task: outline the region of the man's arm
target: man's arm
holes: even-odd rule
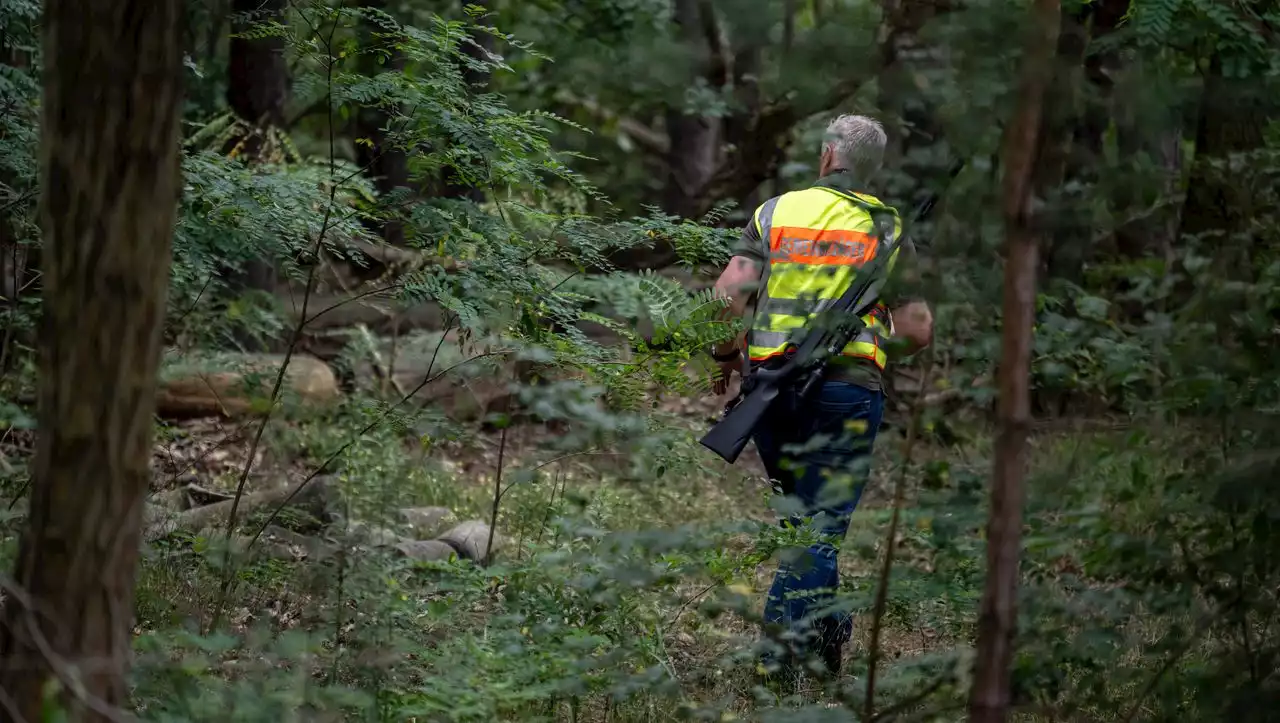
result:
[[[713,288],[717,296],[728,300],[728,305],[718,314],[721,320],[740,318],[746,314],[747,308],[756,292],[767,256],[758,224],[759,208],[744,228],[739,242],[732,257]],[[716,344],[712,348],[713,356],[724,357],[741,347],[741,338],[732,338]]]
[[[918,295],[920,290],[920,278],[917,252],[911,240],[904,240],[894,271],[896,276],[894,280],[898,293],[892,295],[889,303],[893,329],[893,338],[899,340],[895,345],[897,353],[904,357],[913,355],[931,344],[933,336],[933,317],[928,304]]]
[[[714,287],[716,295],[729,301],[720,314],[720,319],[731,319],[743,317],[759,282],[763,265],[755,259],[742,255],[738,255],[733,257],[718,279]],[[719,343],[713,346],[713,355],[718,357],[727,355],[740,346],[740,339],[736,337]]]

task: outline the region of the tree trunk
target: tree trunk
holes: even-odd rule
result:
[[[372,180],[385,205],[389,196],[404,198],[410,191],[407,156],[400,143],[388,127],[390,120],[386,112],[376,107],[366,106],[357,110],[354,130],[358,136],[369,140],[370,144],[356,143],[357,160]],[[406,241],[405,228],[399,208],[386,208],[387,216],[379,225],[379,232],[385,242],[394,246],[404,246]],[[389,52],[385,67],[393,71],[403,71],[405,67],[405,56],[393,46]],[[365,43],[371,45],[380,41],[374,37],[375,27],[365,27]],[[371,76],[379,73],[382,67],[372,62],[374,55],[369,54],[370,62],[365,72]],[[385,9],[386,0],[370,0],[365,7]]]
[[[1254,80],[1244,81],[1227,78],[1223,72],[1221,55],[1215,54],[1211,59],[1206,76],[1195,142],[1195,152],[1180,231],[1184,234],[1222,233],[1216,256],[1224,265],[1224,272],[1236,279],[1248,267],[1250,254],[1249,239],[1245,237],[1254,214],[1252,189],[1233,183],[1228,175],[1211,167],[1230,154],[1252,150],[1265,145],[1264,135],[1273,103],[1265,92],[1265,85]]]
[[[44,77],[41,215],[45,246],[38,447],[34,463],[29,516],[22,536],[13,590],[7,590],[0,616],[0,680],[6,720],[46,720],[43,697],[50,689],[73,721],[107,721],[126,700],[134,589],[144,503],[148,487],[152,422],[176,203],[180,194],[179,123],[181,103],[183,3],[176,0],[46,0],[44,22]]]
[[[667,158],[668,175],[665,184],[662,204],[664,212],[684,218],[698,219],[706,211],[709,186],[718,167],[723,125],[720,118],[686,113],[681,99],[673,99],[666,114],[666,126],[669,139]],[[719,28],[711,5],[697,0],[674,0],[673,14],[679,35],[696,59],[695,76],[708,78],[713,87],[723,87],[728,79],[729,68],[728,51],[722,46]]]
[[[1053,62],[1061,18],[1059,0],[1035,0],[1032,20],[1033,26],[1024,55],[1017,108],[1005,135],[1003,192],[1006,247],[1003,300],[1002,354],[999,369],[998,437],[996,442],[987,537],[987,572],[979,620],[975,677],[969,702],[970,720],[976,723],[1003,723],[1008,717],[1010,701],[1010,677],[1017,620],[1017,598],[1024,485],[1030,417],[1030,366],[1035,306],[1039,225],[1033,215],[1033,181],[1041,144],[1042,108],[1053,73]]]
[[[926,151],[943,140],[942,127],[930,94],[917,85],[917,77],[932,69],[944,68],[952,64],[945,47],[927,44],[919,36],[927,24],[940,14],[949,11],[949,2],[887,2],[881,5],[885,13],[885,36],[881,44],[879,58],[881,65],[878,75],[879,103],[890,141],[886,155],[886,166],[898,168],[908,183],[908,188],[887,188],[884,179],[877,183],[882,196],[900,194],[914,205],[922,201],[945,175],[951,159],[932,156]]]
[[[1063,9],[1051,84],[1044,105],[1042,128],[1044,139],[1033,182],[1036,189],[1042,189],[1047,196],[1045,220],[1048,228],[1040,271],[1042,281],[1061,278],[1079,283],[1093,230],[1087,222],[1088,214],[1071,195],[1069,178],[1085,181],[1084,175],[1095,166],[1079,162],[1084,150],[1076,148],[1074,133],[1083,123],[1082,82],[1084,78],[1086,55],[1090,41],[1088,17],[1091,6]]]
[[[284,127],[286,106],[289,96],[289,73],[284,54],[286,38],[276,35],[256,38],[254,30],[269,22],[285,22],[286,0],[232,0],[233,20],[229,51],[227,102],[231,109],[251,127],[248,134],[231,142],[242,146],[238,154],[254,160],[262,150],[268,129]]]
[[[726,124],[718,117],[687,113],[683,107],[683,98],[669,100],[664,119],[667,138],[665,161],[667,171],[662,190],[661,207],[665,213],[682,218],[698,220],[709,210],[714,193],[712,185],[721,162],[721,144],[726,138]],[[727,84],[731,70],[730,51],[720,43],[721,36],[712,5],[698,0],[673,0],[673,16],[678,34],[695,59],[693,78],[707,78],[716,89]],[[678,254],[669,242],[660,241],[652,248],[633,248],[614,254],[611,262],[625,268],[663,268],[675,262]],[[744,102],[759,102],[746,93],[739,93]],[[740,198],[755,189],[757,183],[741,194]],[[770,155],[776,155],[779,149],[773,148]],[[756,91],[754,83],[748,92]]]
[[[452,168],[445,168],[440,195],[444,197],[466,199],[479,203],[485,199],[484,189],[477,187],[461,178]],[[492,35],[482,32],[470,35],[470,41],[462,46],[463,54],[474,61],[483,62],[487,61],[487,53],[492,52],[494,39]],[[464,65],[462,69],[463,78],[468,87],[469,92],[482,93],[487,87],[490,75],[484,71]],[[472,17],[467,12],[468,5],[484,7],[482,0],[460,0],[460,6],[467,17]],[[491,19],[486,15],[474,19],[475,24],[483,26],[491,25]]]
[[[290,93],[289,74],[285,56],[285,38],[278,35],[255,37],[266,22],[285,22],[286,0],[232,0],[232,32],[229,44],[227,103],[235,114],[246,124],[244,132],[229,139],[225,151],[251,163],[263,160],[275,151],[269,140],[269,133],[286,125],[286,106]],[[271,259],[253,259],[228,279],[231,288],[241,293],[248,291],[273,292],[279,280],[278,270]],[[255,351],[271,351],[278,343],[262,343],[248,334],[240,334],[238,340],[242,346]]]

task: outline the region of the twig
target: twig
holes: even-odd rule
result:
[[[664,628],[664,636],[668,633],[688,608],[691,605],[704,597],[710,592],[721,585],[720,581],[716,581],[707,585],[692,596],[681,605]]]
[[[320,475],[340,456],[366,434],[380,424],[394,411],[428,385],[457,368],[481,358],[510,353],[511,350],[499,350],[482,353],[454,364],[435,375],[426,378],[397,402],[389,407],[329,456],[318,466],[292,491],[281,501],[252,537],[244,550],[249,551],[265,531],[275,520],[280,512],[313,480]]]
[[[21,605],[31,641],[40,653],[49,663],[50,670],[56,675],[65,688],[92,711],[113,722],[124,723],[134,721],[133,717],[128,715],[88,692],[79,678],[72,670],[72,666],[54,649],[35,620],[35,602],[16,582],[7,576],[0,575],[0,590],[16,601]],[[51,616],[47,616],[52,623],[58,623]]]
[[[367,327],[364,323],[359,323],[357,328],[368,347],[375,371],[387,383],[391,384],[400,396],[405,396],[404,386],[394,377],[391,369],[383,360],[377,348],[375,340]]]
[[[942,677],[934,680],[915,694],[897,702],[878,713],[868,723],[879,723],[899,714],[920,703],[939,690],[950,678]]]
[[[1207,630],[1216,616],[1224,611],[1219,609],[1207,612],[1200,617],[1194,630],[1172,654],[1167,659],[1151,678],[1135,698],[1130,708],[1120,723],[1133,723],[1145,699],[1153,692],[1160,682],[1173,668]]]
[[[503,420],[503,425],[500,436],[497,465],[495,476],[494,487],[489,528],[484,557],[484,564],[488,565],[492,560],[493,554],[493,546],[496,533],[497,520],[501,502],[504,492],[501,485],[504,468],[507,437],[510,426],[510,420]]]
[[[314,243],[298,322],[295,326],[274,383],[269,406],[264,415],[250,446],[245,464],[237,484],[228,518],[224,541],[222,581],[218,600],[212,616],[210,629],[215,629],[220,622],[234,576],[231,569],[231,538],[237,522],[237,513],[257,451],[280,396],[288,367],[302,334],[306,321],[308,305],[314,288],[320,253],[333,216],[338,186],[333,180],[336,175],[336,145],[333,103],[329,102],[328,134],[330,187],[328,203]],[[326,86],[328,95],[332,95],[334,63],[332,40],[340,22],[336,13],[326,41]]]
[[[893,509],[885,547],[885,555],[875,596],[869,645],[868,670],[863,716],[863,720],[874,721],[874,701],[878,660],[880,653],[880,635],[887,604],[887,598],[896,545],[896,537],[905,495],[906,478],[924,407],[922,393],[918,393],[913,400],[911,421],[904,441],[901,465],[895,483]],[[934,348],[930,345],[922,379],[928,379],[934,362]]]

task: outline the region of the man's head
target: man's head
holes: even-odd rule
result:
[[[829,124],[823,142],[819,175],[825,176],[837,170],[846,170],[861,183],[865,183],[881,169],[887,137],[880,123],[872,118],[856,115],[841,115]]]

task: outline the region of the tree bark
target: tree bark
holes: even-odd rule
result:
[[[447,198],[467,199],[477,203],[483,202],[485,197],[484,190],[469,183],[462,178],[451,168],[446,168],[443,175],[440,195]],[[494,36],[484,32],[470,34],[470,42],[464,43],[462,49],[464,55],[474,61],[481,62],[487,61],[487,54],[493,51]],[[490,79],[487,72],[465,65],[462,68],[463,78],[470,92],[481,93],[486,89]],[[460,6],[466,16],[468,6],[485,7],[483,0],[460,0]],[[491,25],[491,19],[486,15],[474,19],[475,25],[486,26]]]
[[[224,151],[251,163],[261,161],[269,150],[268,136],[272,130],[283,128],[286,123],[285,111],[290,94],[289,72],[285,57],[285,38],[277,35],[255,37],[266,22],[285,22],[286,0],[232,0],[232,18],[229,48],[227,102],[234,113],[246,124],[244,132],[229,139]],[[278,270],[271,259],[253,259],[228,279],[230,287],[242,293],[249,290],[273,292],[279,281]],[[246,333],[237,336],[240,344],[254,351],[271,351],[279,342],[262,343]]]
[[[403,195],[410,190],[410,182],[407,155],[388,127],[390,121],[387,113],[379,108],[369,106],[358,109],[354,129],[358,136],[369,139],[370,144],[356,144],[357,160],[366,171],[385,203],[388,196]],[[405,227],[399,209],[389,207],[386,218],[379,223],[379,232],[385,242],[393,246],[404,246],[406,241]],[[394,71],[404,71],[406,58],[396,47],[389,50],[385,68]],[[373,35],[377,29],[366,23],[365,42],[371,46],[379,40]],[[385,10],[386,0],[370,0],[365,7]],[[372,75],[379,73],[381,67],[370,61],[365,73]]]
[[[1073,199],[1066,180],[1070,178],[1081,179],[1088,167],[1078,161],[1081,154],[1074,141],[1075,131],[1082,124],[1084,115],[1081,88],[1090,38],[1088,15],[1092,10],[1092,5],[1079,8],[1063,8],[1052,78],[1044,104],[1042,126],[1044,138],[1033,181],[1035,188],[1043,190],[1046,195],[1046,222],[1051,231],[1046,235],[1041,266],[1041,281],[1061,277],[1077,283],[1083,271],[1084,261],[1093,230],[1085,220],[1088,216]]]
[[[1030,422],[1030,361],[1033,338],[1039,229],[1033,211],[1035,169],[1042,144],[1043,104],[1053,76],[1053,62],[1061,20],[1059,0],[1035,0],[1029,37],[1024,56],[1016,111],[1004,137],[1003,210],[1006,240],[1003,304],[1002,354],[998,372],[998,437],[996,442],[987,537],[987,572],[979,620],[975,677],[969,701],[970,720],[976,723],[1002,723],[1008,718],[1010,702],[1010,678],[1017,621],[1017,599],[1023,502],[1027,455],[1027,435]]]
[[[46,0],[44,22],[44,77],[41,216],[45,246],[38,447],[34,463],[30,508],[17,559],[16,588],[7,590],[0,616],[0,687],[4,720],[44,720],[44,695],[51,688],[72,721],[108,721],[126,701],[134,588],[149,464],[153,414],[176,203],[180,192],[179,125],[181,103],[183,3],[178,0]]]
[[[1214,232],[1223,234],[1219,258],[1237,267],[1247,263],[1249,241],[1237,235],[1247,233],[1253,213],[1252,189],[1234,184],[1222,171],[1215,172],[1213,165],[1232,153],[1249,151],[1265,145],[1264,133],[1274,104],[1266,93],[1264,85],[1254,80],[1244,82],[1228,78],[1223,73],[1221,54],[1214,53],[1207,71],[1195,141],[1195,151],[1181,225],[1181,234],[1198,234]]]
[[[253,159],[262,151],[268,129],[283,127],[286,123],[285,112],[290,93],[289,73],[284,54],[285,38],[280,36],[256,37],[255,29],[268,22],[284,22],[287,0],[233,0],[232,10],[233,18],[229,52],[227,102],[231,109],[251,127],[248,135],[231,140],[231,144],[241,144],[240,155]]]

